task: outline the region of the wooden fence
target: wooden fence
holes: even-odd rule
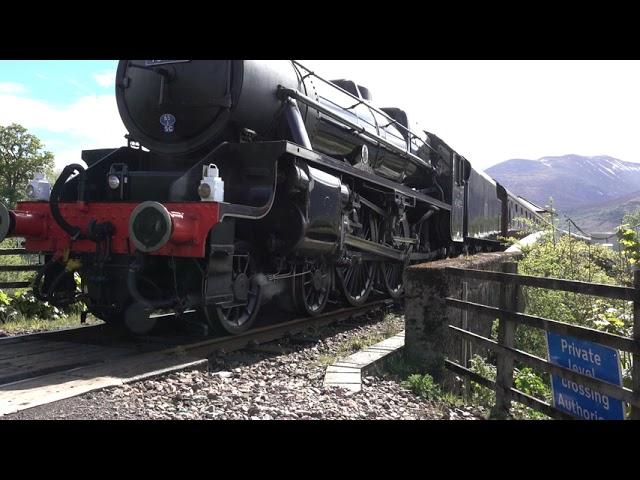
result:
[[[10,265],[4,265],[0,264],[0,273],[7,272],[34,272],[41,268],[42,264],[40,262],[36,264]],[[28,287],[31,283],[30,281],[12,281],[4,282],[0,281],[0,289],[7,289]],[[10,249],[0,249],[0,256],[19,255],[34,255],[28,253],[24,248],[12,248]]]
[[[498,282],[500,286],[500,307],[494,307],[454,298],[446,298],[447,306],[475,313],[486,314],[499,319],[498,342],[491,339],[449,324],[448,328],[451,333],[493,351],[497,356],[497,372],[495,381],[488,379],[449,359],[445,360],[446,369],[496,391],[496,404],[492,413],[494,417],[503,418],[508,417],[512,400],[522,403],[553,418],[573,418],[549,404],[513,388],[514,361],[544,372],[562,377],[628,403],[632,406],[630,419],[640,419],[640,271],[634,271],[634,287],[615,286],[517,274],[517,262],[508,262],[503,265],[503,272],[446,267],[445,274],[465,280],[472,279],[483,281]],[[596,343],[632,353],[632,389],[612,384],[551,363],[547,360],[515,348],[514,344],[516,329],[519,324]],[[633,301],[633,338],[625,337],[549,319],[519,313],[517,308],[521,285],[629,301]]]

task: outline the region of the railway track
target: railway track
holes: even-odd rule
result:
[[[0,339],[0,417],[12,413],[101,389],[144,379],[180,370],[193,369],[207,369],[208,358],[220,351],[228,352],[245,348],[254,348],[260,344],[302,332],[309,328],[315,328],[347,320],[390,307],[394,302],[388,298],[368,303],[360,307],[340,308],[315,317],[296,318],[282,322],[268,324],[239,335],[205,339],[172,333],[151,337],[133,337],[106,325],[90,326]]]

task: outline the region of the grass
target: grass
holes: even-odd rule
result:
[[[9,335],[17,335],[45,331],[57,330],[67,328],[77,327],[81,326],[79,315],[70,315],[66,317],[57,319],[42,319],[37,317],[29,318],[20,317],[11,320],[4,323],[0,323],[0,330]],[[94,325],[104,323],[100,320],[90,315],[87,318],[87,325]]]
[[[418,374],[413,374],[408,377],[406,381],[402,382],[402,386],[408,389],[417,395],[428,400],[438,400],[442,398],[443,394],[440,386],[436,384],[431,376],[427,374],[422,375]]]
[[[40,256],[31,254],[26,254],[24,255],[0,255],[0,265],[16,266],[19,265],[30,265],[37,264]],[[0,272],[0,282],[29,281],[34,277],[34,272]],[[11,238],[0,242],[0,249],[4,249],[21,248],[21,240]]]
[[[336,362],[339,358],[337,355],[332,355],[324,354],[319,356],[318,362],[320,365],[327,366],[331,365]]]
[[[461,407],[466,404],[462,398],[452,393],[444,391],[435,383],[430,375],[421,373],[419,366],[408,363],[402,356],[392,356],[385,364],[386,372],[415,394],[426,399],[440,402],[453,407]],[[386,323],[380,331],[356,333],[356,335],[340,345],[336,354],[326,354],[319,356],[318,364],[325,366],[331,365],[339,359],[361,350],[371,345],[375,344],[400,332],[402,328],[390,322],[391,318],[385,317]]]
[[[442,402],[450,406],[457,407],[459,408],[465,406],[466,404],[463,398],[454,394],[450,392],[444,392],[440,398],[441,402]]]
[[[463,398],[450,392],[443,391],[430,375],[422,373],[419,366],[408,362],[401,356],[394,356],[385,364],[386,372],[403,386],[417,395],[428,400],[438,401],[451,407],[461,407],[467,405]]]
[[[326,354],[320,355],[317,363],[324,366],[328,366],[343,358],[359,351],[384,339],[376,340],[379,335],[364,335],[366,336],[353,338],[343,343],[338,347],[338,351],[334,354]]]
[[[386,322],[382,327],[381,331],[377,332],[358,332],[352,337],[341,344],[335,354],[324,354],[320,356],[317,362],[319,365],[328,366],[334,363],[340,359],[350,355],[382,341],[402,331],[402,327],[398,327],[391,322],[396,315],[391,314],[387,314],[382,322]]]
[[[52,307],[38,310],[32,309],[32,304],[37,303],[33,300],[20,299],[21,307],[15,306],[16,297],[31,290],[27,289],[11,289],[7,290],[0,290],[0,332],[10,335],[15,335],[76,327],[80,326],[80,314],[55,315],[49,318],[42,318],[36,315],[40,314],[47,317],[43,312],[50,311]],[[0,265],[24,265],[37,264],[39,259],[38,255],[0,255]],[[33,279],[35,272],[0,272],[0,282],[17,281],[29,281]],[[0,243],[0,249],[20,248],[23,242],[19,239],[7,239]],[[19,313],[6,319],[1,310],[5,306],[13,315],[22,309],[23,314]],[[103,322],[89,315],[87,319],[87,325],[98,324]],[[11,298],[11,305],[6,302]],[[3,294],[5,302],[2,301]]]
[[[395,317],[391,314],[387,314],[382,322],[388,322],[383,325],[382,331],[378,332],[363,332],[362,334],[358,333],[339,349],[339,354],[351,354],[357,352],[382,341],[400,332],[403,328],[399,328],[392,323],[389,322]]]
[[[362,338],[355,338],[347,342],[347,351],[354,353],[359,351],[365,348],[370,345],[374,344],[382,340],[376,340],[380,335],[371,335],[370,337]]]

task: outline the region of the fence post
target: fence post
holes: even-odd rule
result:
[[[471,356],[471,346],[470,341],[464,338],[461,338],[461,363],[464,367],[469,368]],[[463,390],[464,398],[468,401],[471,397],[471,381],[466,375],[463,379]],[[460,310],[461,318],[461,328],[465,330],[469,330],[468,323],[468,312],[465,308]],[[464,301],[468,301],[468,282],[464,281],[462,283],[461,299]]]
[[[508,418],[511,406],[511,389],[513,385],[513,358],[500,354],[499,353],[497,361],[496,386],[496,402],[491,413],[491,418],[503,419]],[[516,285],[504,283],[500,282],[500,309],[516,311],[518,307],[518,289]],[[498,344],[508,347],[513,347],[515,338],[516,326],[515,322],[501,318],[499,320]],[[506,273],[517,273],[517,262],[505,262],[502,269]]]
[[[636,268],[634,271],[634,290],[635,288],[633,307],[633,330],[632,335],[634,340],[638,343],[640,343],[640,270]],[[632,356],[632,389],[634,393],[640,392],[640,355],[633,353]],[[638,407],[632,406],[630,418],[636,420],[640,420],[640,408]]]
[[[424,371],[432,376],[434,380],[448,390],[454,389],[455,384],[453,375],[445,369],[445,359],[451,352],[456,350],[457,340],[452,337],[447,330],[454,313],[446,304],[446,298],[457,293],[458,279],[452,278],[445,273],[445,267],[448,261],[437,261],[407,268],[404,273],[405,289],[405,357],[409,363],[420,365]]]

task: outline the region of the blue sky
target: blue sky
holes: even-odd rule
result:
[[[402,108],[425,129],[438,135],[480,169],[511,158],[531,159],[572,153],[589,156],[608,155],[627,161],[640,161],[640,144],[637,140],[640,124],[640,61],[439,61],[313,60],[301,62],[329,79],[350,78],[370,89],[376,106]],[[43,140],[46,148],[54,153],[59,167],[79,160],[82,149],[117,147],[125,144],[125,129],[119,116],[115,100],[114,83],[117,61],[0,61],[0,125],[20,123]]]
[[[123,136],[126,132],[117,112],[114,93],[114,83],[117,61],[62,61],[48,60],[44,61],[0,61],[0,124],[7,125],[13,122],[20,123],[41,139],[47,149],[54,152],[58,166],[80,160],[81,149],[119,146],[124,144]]]
[[[8,82],[23,85],[30,97],[45,100],[55,105],[64,105],[70,103],[87,94],[95,94],[112,93],[114,89],[113,80],[117,66],[117,61],[58,61],[54,60],[42,61],[15,61],[0,61],[0,83]],[[100,84],[96,79],[96,75],[109,75],[113,77],[111,81]]]

